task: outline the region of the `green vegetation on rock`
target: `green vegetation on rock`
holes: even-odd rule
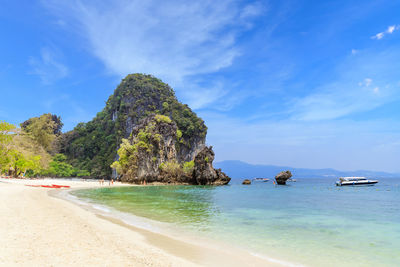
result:
[[[184,173],[182,168],[180,164],[177,162],[173,160],[165,162],[163,162],[159,167],[162,173],[170,177],[179,177],[183,175]]]
[[[112,163],[111,167],[116,169],[118,173],[127,173],[128,175],[135,171],[137,167],[137,161],[136,163],[137,155],[137,146],[131,144],[128,139],[122,139],[122,142],[119,149],[118,150],[119,160]]]
[[[194,167],[194,160],[186,162],[184,162],[183,167],[182,166],[184,172],[188,175],[191,175],[193,171]]]
[[[78,124],[73,130],[64,134],[60,141],[60,152],[67,155],[67,161],[78,169],[88,170],[93,177],[109,178],[112,170],[110,166],[116,159],[118,149],[123,139],[129,138],[134,127],[138,124],[140,120],[151,114],[157,114],[156,120],[167,122],[171,121],[175,122],[181,134],[178,150],[179,157],[183,160],[192,160],[189,155],[200,143],[204,143],[207,130],[203,120],[196,115],[188,106],[179,102],[176,97],[172,88],[158,79],[150,75],[138,74],[132,74],[125,77],[108,100],[104,109],[90,122]],[[140,147],[146,147],[146,140],[141,140]]]
[[[172,121],[168,116],[157,114],[156,116],[155,114],[155,118],[157,122],[171,123]]]

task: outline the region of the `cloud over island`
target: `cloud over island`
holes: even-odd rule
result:
[[[235,58],[240,55],[240,50],[236,44],[236,38],[240,31],[246,30],[254,17],[258,16],[262,10],[261,2],[247,3],[232,0],[212,1],[203,0],[185,1],[178,0],[170,1],[128,1],[124,0],[112,1],[104,1],[100,4],[96,1],[50,1],[43,1],[44,5],[63,21],[68,21],[81,36],[85,36],[88,45],[87,49],[103,62],[110,72],[122,76],[133,72],[150,73],[177,87],[185,85],[185,79],[190,76],[211,73],[215,72],[232,65]],[[218,84],[205,89],[216,93],[208,95],[208,100],[200,99],[194,105],[199,106],[225,94]],[[197,91],[200,86],[194,86]]]

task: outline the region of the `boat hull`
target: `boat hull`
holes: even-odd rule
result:
[[[379,182],[377,181],[358,181],[360,182],[354,181],[347,181],[345,182],[337,182],[336,185],[339,186],[350,186],[367,185],[373,185]]]

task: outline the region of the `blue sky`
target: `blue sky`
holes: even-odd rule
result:
[[[30,117],[49,112],[60,115],[65,123],[64,131],[70,130],[79,122],[87,122],[104,107],[105,101],[125,75],[136,72],[153,74],[172,86],[181,102],[188,103],[205,121],[209,128],[207,143],[214,146],[217,161],[236,159],[252,163],[314,168],[330,167],[343,170],[367,169],[400,172],[400,3],[395,1],[258,1],[222,0],[218,1],[196,0],[187,1],[67,0],[19,1],[3,0],[0,12],[0,88],[1,92],[0,119],[17,124]]]

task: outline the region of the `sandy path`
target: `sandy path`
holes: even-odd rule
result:
[[[132,227],[125,227],[111,220],[106,220],[67,201],[49,196],[47,192],[51,189],[23,186],[27,183],[36,184],[69,184],[73,187],[93,187],[98,186],[98,182],[84,182],[60,181],[47,183],[42,180],[38,181],[0,180],[0,265],[35,266],[192,266],[196,265],[207,266],[266,266],[266,262],[246,255],[239,255],[234,252],[222,252],[172,239],[168,237]]]

